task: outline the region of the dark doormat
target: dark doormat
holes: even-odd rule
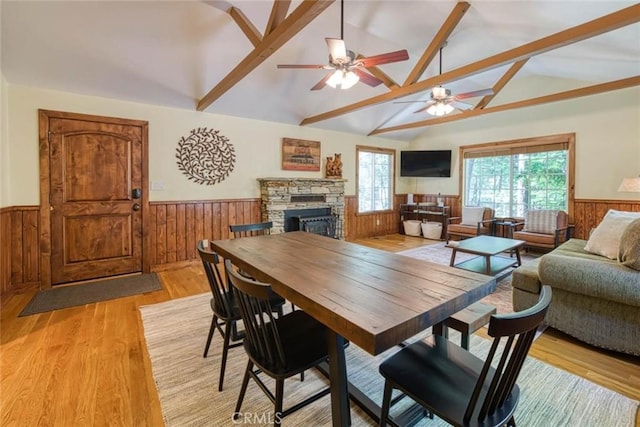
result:
[[[101,280],[83,284],[65,286],[41,291],[36,294],[19,315],[19,317],[29,315],[60,309],[123,297],[160,290],[162,286],[156,273],[135,275],[105,280]]]

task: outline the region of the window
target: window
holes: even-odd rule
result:
[[[395,151],[393,150],[371,147],[357,146],[357,173],[358,213],[392,210],[393,206],[395,166]]]
[[[463,201],[465,206],[482,206],[494,208],[496,217],[523,217],[529,209],[555,209],[569,211],[573,199],[570,189],[574,187],[569,177],[573,177],[573,152],[574,138],[572,134],[553,137],[534,138],[529,140],[461,147],[461,156],[463,160]]]

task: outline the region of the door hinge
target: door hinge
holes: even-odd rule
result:
[[[51,136],[53,132],[49,131],[47,133],[47,139],[49,143],[51,140]]]

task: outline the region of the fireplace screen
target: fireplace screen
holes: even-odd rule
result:
[[[336,217],[333,215],[325,215],[327,216],[307,217],[302,217],[298,219],[299,223],[299,230],[334,238],[337,238],[336,231]]]

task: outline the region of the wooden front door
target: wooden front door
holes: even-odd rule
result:
[[[57,117],[49,115],[47,137],[49,160],[49,184],[50,264],[51,284],[57,284],[142,271],[143,211],[146,206],[146,197],[142,197],[147,185],[143,180],[143,141],[146,145],[146,122],[63,113]]]

